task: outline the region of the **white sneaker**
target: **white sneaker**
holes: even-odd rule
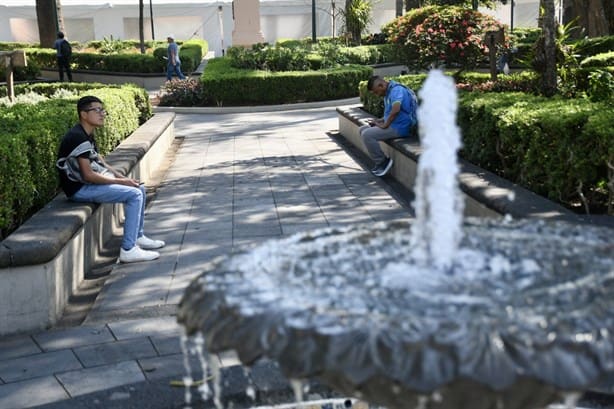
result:
[[[137,245],[143,249],[149,250],[161,248],[165,246],[165,242],[161,240],[157,240],[151,239],[144,235],[137,239]]]
[[[146,261],[150,261],[159,258],[160,254],[155,251],[144,250],[137,245],[135,245],[132,249],[128,250],[120,249],[119,261],[123,263],[128,263]]]

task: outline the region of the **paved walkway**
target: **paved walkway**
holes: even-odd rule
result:
[[[219,114],[180,114],[176,121],[176,135],[184,140],[176,157],[147,212],[146,232],[167,242],[159,261],[115,266],[82,326],[0,340],[0,409],[15,409],[41,405],[45,408],[160,408],[183,407],[184,388],[170,386],[169,381],[182,379],[184,370],[179,339],[181,331],[173,316],[186,286],[216,257],[299,231],[334,225],[408,217],[408,211],[392,197],[387,186],[364,170],[336,143],[337,118],[334,107],[279,112]],[[224,367],[224,388],[228,396],[244,396],[248,383],[263,394],[288,387],[272,365],[264,363],[247,375],[238,367],[236,359],[229,355],[218,357]],[[197,371],[195,379],[203,378]]]

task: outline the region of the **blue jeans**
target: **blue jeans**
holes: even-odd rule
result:
[[[184,75],[181,71],[181,64],[177,62],[174,66],[172,63],[168,62],[167,65],[167,80],[171,80],[174,72],[176,74],[178,78],[182,80],[186,78],[185,77]]]
[[[143,235],[145,205],[145,188],[142,184],[138,187],[133,187],[116,184],[85,184],[69,199],[78,202],[111,203],[123,203],[125,216],[124,231],[122,246],[123,250],[131,250],[136,244],[137,238]]]
[[[386,157],[379,143],[381,141],[386,141],[384,140],[399,138],[400,136],[397,131],[390,127],[383,129],[376,126],[371,127],[370,125],[362,125],[359,129],[363,142],[368,151],[370,156],[374,161],[376,165],[381,164],[386,158]]]

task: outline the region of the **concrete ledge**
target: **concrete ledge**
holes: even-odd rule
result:
[[[62,192],[12,234],[0,243],[0,336],[9,334],[43,329],[54,324],[60,316],[69,297],[83,280],[85,274],[96,261],[105,242],[121,228],[122,208],[118,205],[109,204],[101,205],[72,203],[68,201]],[[118,146],[107,158],[117,169],[147,183],[174,140],[174,113],[162,113],[155,115]]]
[[[498,217],[508,214],[516,218],[532,217],[581,221],[577,215],[564,207],[462,159],[459,159],[461,171],[459,178],[460,187],[465,196],[465,215],[480,217]],[[391,171],[391,176],[408,189],[413,189],[417,171],[417,164],[421,151],[418,138],[404,138],[388,141],[383,147],[386,154],[392,157],[396,164]],[[360,105],[345,107],[338,107],[339,132],[358,149],[367,154],[366,150],[359,133],[359,127],[374,117],[362,109]]]
[[[124,84],[129,83],[138,85],[146,89],[158,89],[166,82],[166,73],[149,73],[126,75],[126,73],[117,73],[101,71],[92,71],[72,70],[73,81],[82,82],[95,82],[107,84]],[[59,74],[57,69],[41,69],[41,77],[59,79]]]

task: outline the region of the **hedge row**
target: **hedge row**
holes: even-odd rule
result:
[[[369,78],[373,71],[371,67],[354,65],[316,71],[298,72],[289,71],[272,73],[264,71],[237,69],[231,67],[228,58],[217,58],[209,61],[206,69],[201,77],[202,89],[204,104],[221,106],[226,105],[265,105],[341,99],[356,96],[358,83]]]
[[[26,104],[18,104],[8,107],[0,107],[0,172],[3,176],[0,180],[0,238],[4,238],[31,215],[51,200],[58,191],[57,173],[55,166],[57,151],[62,137],[77,121],[76,102],[79,97],[86,94],[98,96],[105,103],[105,108],[109,113],[104,127],[97,131],[97,140],[100,152],[104,154],[108,153],[136,129],[151,112],[147,95],[144,90],[134,86],[107,87],[84,90],[79,95],[63,98],[45,100],[34,105]],[[56,89],[63,85],[56,84]]]
[[[585,99],[546,98],[522,93],[463,93],[461,97],[458,122],[463,132],[463,156],[472,162],[496,173],[533,191],[576,210],[602,213],[607,211],[607,207],[614,199],[614,174],[608,174],[608,164],[614,164],[614,139],[611,134],[614,127],[614,112],[611,108],[612,101],[595,102]]]
[[[614,127],[614,111],[612,107],[612,99],[595,103],[586,98],[567,99],[562,97],[546,98],[523,92],[459,92],[458,122],[463,136],[462,158],[579,212],[604,213],[611,212],[614,201],[614,171],[608,171],[608,165],[614,164],[614,139],[611,134]],[[363,105],[366,110],[381,117],[381,100],[366,91],[366,83],[361,83]],[[418,91],[426,75],[407,75],[395,79]],[[475,82],[478,76],[473,75]]]
[[[143,54],[135,53],[106,54],[74,51],[72,55],[71,64],[72,69],[81,70],[89,70],[111,72],[134,73],[161,73],[166,71],[166,62],[165,58],[168,49],[164,46],[154,49],[152,53]],[[56,53],[54,49],[31,47],[25,49],[29,67],[18,70],[18,78],[35,75],[43,68],[57,67]],[[187,73],[194,71],[199,65],[208,50],[208,43],[203,40],[191,40],[185,42],[181,45],[179,54],[182,64],[182,70]],[[12,47],[15,43],[11,43],[7,48]]]

